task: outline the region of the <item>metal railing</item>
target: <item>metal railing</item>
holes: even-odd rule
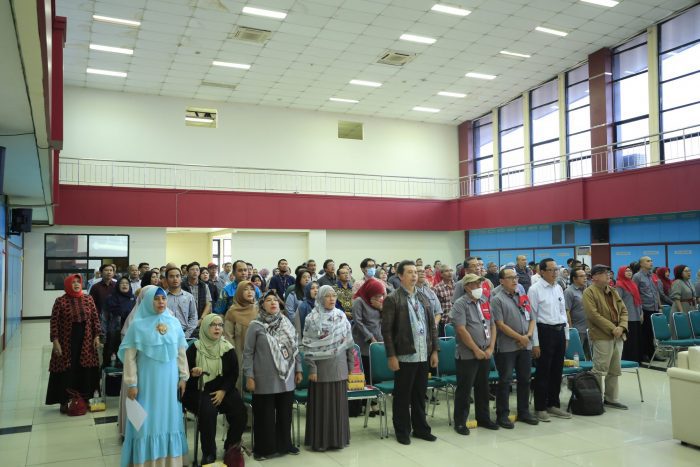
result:
[[[235,191],[350,196],[385,197],[448,200],[551,183],[603,173],[618,172],[660,164],[651,160],[651,145],[657,142],[664,153],[664,164],[700,158],[700,125],[613,144],[608,146],[554,157],[468,176],[457,179],[376,175],[334,172],[320,172],[240,167],[222,167],[192,164],[174,164],[64,157],[60,157],[59,180],[61,184],[100,186],[195,190]]]

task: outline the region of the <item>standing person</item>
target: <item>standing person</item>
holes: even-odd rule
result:
[[[292,444],[291,434],[293,395],[294,387],[302,380],[302,368],[295,331],[290,321],[280,313],[281,303],[274,291],[268,291],[261,300],[258,317],[250,323],[245,339],[243,363],[243,372],[246,379],[246,389],[253,394],[252,405],[254,422],[254,458],[258,461],[287,454],[299,454],[299,449]]]
[[[209,294],[212,300],[212,305],[211,306],[213,312],[213,302],[218,299],[219,295],[218,287],[214,281],[210,280],[211,276],[208,269],[204,268],[205,269],[201,269],[199,277],[200,281],[207,285],[209,289]]]
[[[103,350],[103,367],[109,366],[112,355],[117,353],[121,342],[121,329],[129,314],[133,309],[135,301],[135,297],[132,291],[130,280],[127,276],[123,276],[118,282],[114,292],[107,298],[103,315],[102,328],[102,334],[106,336],[105,343]]]
[[[619,268],[616,283],[616,291],[621,298],[626,308],[628,321],[627,325],[626,340],[623,346],[622,355],[622,359],[641,363],[641,321],[643,318],[642,302],[637,284],[632,280],[633,274],[629,266],[623,266]]]
[[[691,309],[696,309],[697,302],[693,285],[690,281],[691,275],[690,267],[681,264],[674,267],[674,280],[670,292],[670,298],[673,302],[671,309],[671,313],[680,312],[687,314]],[[671,324],[673,332],[675,333],[675,322],[671,318]],[[696,329],[696,333],[700,331]]]
[[[141,279],[141,275],[138,267],[134,264],[128,266],[128,277],[133,294],[140,287]]]
[[[139,277],[142,277],[144,273],[150,270],[150,264],[147,262],[141,262],[140,264],[139,262],[138,269]]]
[[[360,265],[363,275],[362,279],[358,280],[353,284],[352,289],[353,296],[357,291],[364,283],[364,282],[370,278],[374,278],[376,271],[376,263],[374,259],[370,258],[366,258],[362,260]]]
[[[415,263],[409,260],[404,260],[399,265],[397,270],[402,286],[387,297],[382,310],[382,336],[384,341],[389,369],[395,372],[395,385],[392,409],[393,423],[397,441],[401,444],[407,445],[411,443],[410,435],[428,441],[436,440],[426,419],[425,408],[428,370],[438,365],[438,340],[437,331],[428,300],[416,291],[417,274]]]
[[[230,276],[233,270],[233,266],[231,262],[225,262],[221,271],[218,276],[220,284],[220,289],[222,289],[231,281]]]
[[[605,382],[604,395],[604,406],[627,411],[628,407],[618,401],[619,390],[618,379],[621,374],[621,357],[623,344],[627,330],[627,311],[622,300],[615,290],[609,286],[608,266],[597,264],[591,268],[592,285],[583,292],[583,305],[588,319],[590,336],[593,347],[593,367],[592,372],[598,380],[599,386],[603,389],[603,377]]]
[[[290,274],[288,262],[285,258],[278,260],[278,265],[279,273],[273,277],[270,281],[268,289],[276,291],[278,296],[284,301],[286,298],[286,289],[295,282],[295,277]]]
[[[513,269],[504,269],[499,272],[500,282],[503,292],[495,295],[491,303],[494,321],[498,330],[496,346],[495,362],[499,377],[496,399],[497,415],[497,422],[500,427],[508,429],[514,428],[514,424],[510,420],[509,398],[513,377],[514,369],[517,382],[517,420],[532,425],[538,425],[538,420],[529,412],[529,406],[532,352],[532,341],[537,330],[527,295],[522,294],[518,289],[518,277]]]
[[[323,264],[323,270],[324,274],[318,279],[319,286],[328,285],[335,286],[338,280],[336,275],[335,264],[332,259],[326,259]]]
[[[570,420],[571,414],[561,409],[559,396],[561,387],[565,352],[569,337],[569,329],[566,312],[563,292],[556,282],[557,263],[551,258],[544,258],[539,265],[542,279],[531,286],[528,295],[537,325],[537,334],[533,339],[533,352],[540,354],[537,364],[534,385],[534,397],[536,416],[540,422],[550,422],[549,415]]]
[[[391,293],[395,290],[393,286],[387,282],[388,276],[387,272],[383,269],[378,269],[375,273],[375,279],[380,280],[384,285],[387,293]]]
[[[242,281],[246,281],[247,273],[247,266],[245,262],[241,260],[237,260],[233,263],[232,268],[233,280],[228,283],[222,290],[218,299],[214,307],[215,312],[224,315],[231,306],[233,302],[233,298],[236,294],[237,288]],[[256,288],[255,290],[256,300],[262,296],[260,289]]]
[[[454,276],[454,270],[449,265],[445,264],[441,266],[441,281],[434,286],[433,290],[439,301],[443,312],[439,323],[438,324],[438,332],[441,337],[445,335],[444,327],[449,322],[449,318],[452,306],[452,298],[454,294],[455,284],[453,276]]]
[[[643,362],[649,362],[651,357],[654,353],[654,341],[651,320],[651,315],[660,311],[660,303],[659,290],[657,285],[658,277],[652,274],[653,264],[651,257],[645,256],[639,259],[639,271],[633,275],[632,280],[637,284],[642,302],[643,316],[642,320],[641,353]]]
[[[100,272],[101,280],[93,285],[88,292],[93,299],[98,313],[102,316],[107,299],[113,292],[116,287],[116,280],[114,280],[115,269],[113,265],[109,264],[103,264],[100,268]]]
[[[251,282],[246,281],[242,281],[237,288],[233,303],[226,313],[224,320],[224,338],[235,347],[238,360],[238,365],[242,367],[242,360],[246,335],[251,322],[257,317],[259,312],[255,297],[255,292],[254,287]]]
[[[199,262],[193,262],[187,265],[187,279],[181,286],[183,290],[192,294],[197,312],[198,320],[198,325],[202,318],[211,312],[212,306],[212,297],[208,286],[199,279],[200,267]]]
[[[314,259],[309,259],[306,264],[306,268],[309,272],[311,276],[311,280],[313,281],[317,281],[319,279],[319,275],[317,273],[317,265]]]
[[[304,298],[304,288],[311,280],[311,275],[309,271],[303,268],[298,270],[293,288],[287,295],[285,302],[285,310],[290,321],[294,324],[294,318],[298,307]]]
[[[665,267],[660,267],[656,269],[655,274],[658,278],[657,283],[661,305],[672,305],[673,301],[670,297],[671,292],[672,282],[670,278],[670,272],[669,268]]]
[[[386,290],[384,285],[380,280],[373,279],[365,282],[355,294],[352,309],[354,320],[352,328],[353,335],[353,339],[359,346],[363,366],[368,372],[370,367],[369,350],[369,345],[382,340],[381,327],[381,313],[386,295]],[[373,417],[381,414],[376,401],[373,399],[371,405],[371,410],[369,416]]]
[[[499,274],[499,270],[498,265],[494,262],[489,262],[487,266],[487,271],[485,275],[485,278],[491,281],[495,286],[500,284]]]
[[[98,387],[99,377],[99,361],[97,352],[100,345],[100,319],[92,297],[83,293],[82,276],[78,274],[67,276],[64,282],[65,294],[55,300],[52,310],[50,322],[50,340],[53,346],[49,367],[50,373],[47,392],[45,401],[46,405],[60,404],[60,413],[67,413],[67,405],[69,398],[67,390],[72,389],[80,393],[85,400],[91,398]]]
[[[455,327],[456,339],[455,358],[457,377],[457,387],[455,391],[454,406],[454,430],[461,435],[469,435],[470,431],[466,424],[469,413],[469,399],[473,387],[474,393],[475,414],[478,426],[496,431],[500,427],[490,419],[488,380],[490,361],[496,342],[496,325],[483,314],[479,300],[483,291],[481,285],[483,278],[475,274],[465,274],[461,281],[466,293],[454,303],[451,312],[451,319]]]
[[[167,293],[167,307],[178,320],[186,338],[190,338],[197,327],[198,319],[197,311],[194,298],[192,294],[181,289],[181,276],[180,269],[175,266],[171,266],[166,269],[166,280],[168,288]]]
[[[440,301],[435,292],[434,292],[422,266],[417,266],[417,276],[416,289],[427,298],[430,304],[432,312],[437,324],[441,319],[443,312]]]
[[[334,286],[337,296],[337,307],[344,311],[348,320],[352,320],[352,300],[353,294],[352,289],[352,285],[350,281],[350,272],[348,266],[341,266],[338,270],[338,280]]]
[[[202,465],[211,464],[216,460],[216,443],[215,438],[218,413],[225,414],[229,426],[224,444],[224,452],[231,447],[240,446],[242,434],[245,430],[247,419],[247,411],[239,393],[235,388],[239,373],[239,360],[232,345],[223,338],[223,318],[216,314],[209,314],[202,319],[199,339],[185,351],[191,376],[187,383],[183,403],[187,410],[197,415],[197,419],[202,449]],[[199,379],[203,378],[203,391],[199,389]]]
[[[696,281],[694,286],[695,288],[695,296],[700,298],[700,270],[696,272]]]
[[[350,443],[349,419],[347,393],[347,378],[354,365],[354,345],[350,324],[346,318],[344,312],[336,308],[336,294],[332,286],[322,286],[318,291],[315,308],[306,318],[304,336],[301,344],[309,374],[309,398],[307,406],[305,444],[315,451],[324,451],[330,449],[342,449]]]
[[[145,287],[149,285],[160,285],[160,275],[158,270],[150,270],[145,272],[142,277],[140,287],[134,294],[137,299],[140,294],[141,290]]]
[[[526,295],[527,294],[532,284],[531,276],[533,275],[532,270],[528,267],[527,262],[527,257],[524,255],[518,255],[516,258],[515,270],[518,276],[518,283],[524,287]]]
[[[315,306],[315,302],[319,288],[319,285],[317,281],[312,281],[307,283],[304,289],[304,300],[300,303],[294,318],[294,324],[297,334],[297,341],[301,342],[303,335],[306,317],[309,315]]]
[[[588,324],[586,314],[582,302],[583,293],[586,287],[586,273],[581,269],[576,269],[571,274],[572,283],[564,291],[564,297],[569,327],[577,328],[581,341],[586,359],[590,360],[591,357],[588,342],[587,334]]]
[[[184,393],[189,373],[185,351],[187,344],[179,322],[167,310],[166,292],[160,287],[149,287],[142,294],[142,300],[120,346],[119,357],[124,363],[123,381],[127,387],[127,398],[137,400],[148,414],[138,432],[131,423],[127,423],[121,455],[121,465],[125,467],[131,465],[157,466],[164,465],[181,466],[188,449],[184,429],[181,404],[178,400]]]
[[[557,278],[557,283],[559,284],[563,291],[566,291],[570,283],[570,276],[569,269],[561,267],[559,270]]]

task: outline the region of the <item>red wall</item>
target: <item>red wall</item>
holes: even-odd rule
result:
[[[667,213],[700,210],[700,197],[696,192],[700,175],[700,160],[612,174],[601,175],[532,188],[448,201],[258,193],[168,190],[60,185],[60,204],[55,208],[57,224],[103,226],[202,227],[286,229],[401,230],[465,230]]]

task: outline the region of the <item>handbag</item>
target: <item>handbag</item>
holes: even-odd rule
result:
[[[82,397],[79,392],[69,389],[67,391],[70,397],[68,404],[67,415],[70,416],[81,416],[86,414],[88,409],[86,401]]]
[[[223,462],[228,467],[245,467],[245,462],[243,454],[240,446],[232,446],[225,452]]]

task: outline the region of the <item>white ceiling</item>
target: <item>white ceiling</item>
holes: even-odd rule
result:
[[[68,36],[65,51],[65,84],[130,92],[325,111],[453,124],[477,117],[526,90],[585,60],[588,54],[603,47],[615,45],[656,22],[696,2],[689,0],[623,0],[613,8],[598,7],[575,0],[457,0],[444,2],[472,10],[472,14],[463,18],[429,11],[434,0],[252,0],[245,2],[226,0],[57,0],[57,14],[68,17]],[[228,38],[238,25],[273,30],[271,38],[262,46]],[[402,68],[374,63],[386,49],[417,53],[417,58]],[[241,8],[246,5],[289,12],[283,21],[241,14]],[[93,13],[141,21],[139,28],[93,22]],[[89,50],[89,43],[135,49],[133,57]],[[423,45],[397,40],[404,32],[437,38],[435,45]],[[85,74],[87,67],[129,72],[126,79]],[[248,71],[211,66],[213,60],[252,64]],[[537,25],[568,31],[569,36],[562,38],[534,31]],[[383,82],[381,88],[367,88],[347,84],[352,78]],[[493,82],[464,78],[466,71],[499,75]],[[509,58],[498,53],[503,49],[532,55],[530,59]],[[200,85],[204,81],[237,85],[235,90]],[[428,114],[411,110],[415,105],[441,109],[440,113]],[[439,91],[468,93],[464,99],[437,96]],[[329,102],[329,96],[360,100],[357,104]]]

